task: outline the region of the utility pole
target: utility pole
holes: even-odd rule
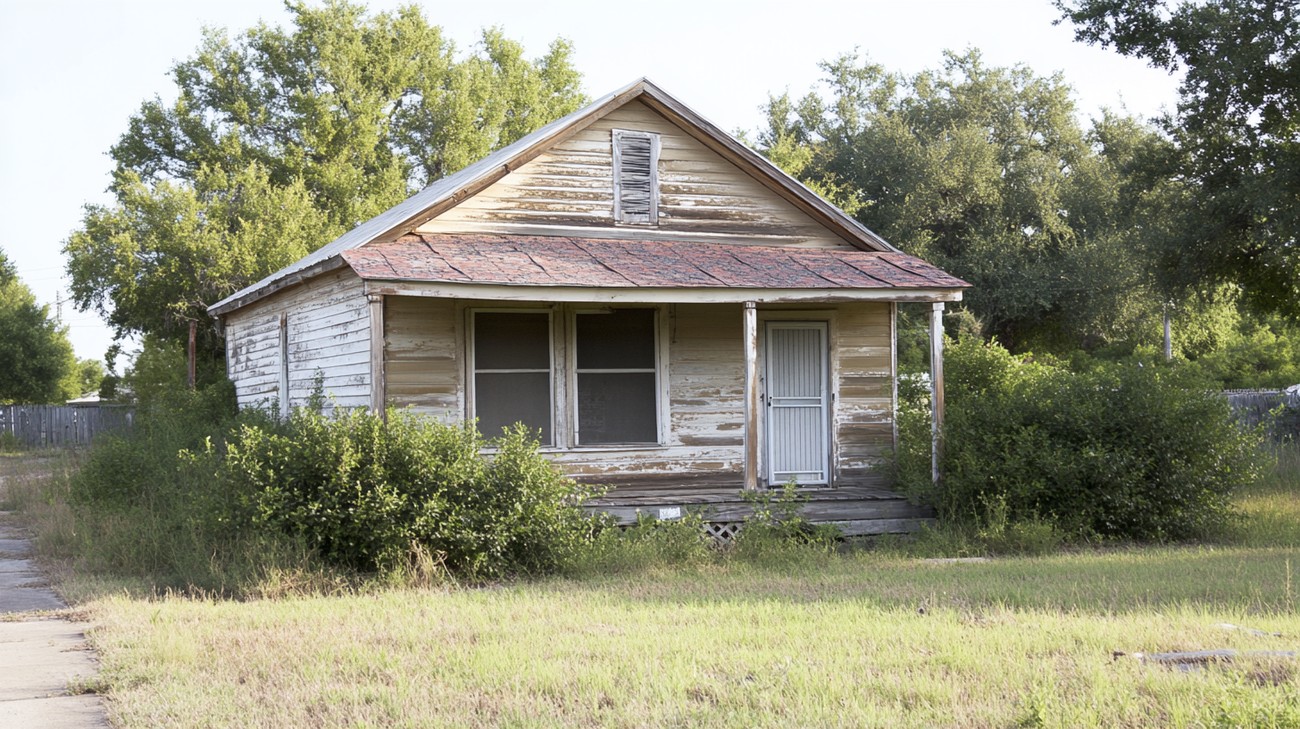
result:
[[[191,390],[195,389],[196,385],[196,336],[197,322],[192,320],[189,323],[188,352],[188,385]]]
[[[1171,318],[1170,313],[1171,304],[1167,303],[1163,308],[1163,349],[1164,357],[1167,362],[1172,360]]]

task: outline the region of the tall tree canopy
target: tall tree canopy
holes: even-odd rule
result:
[[[988,330],[1010,347],[1045,346],[1064,349],[1101,344],[1126,335],[1160,300],[1141,262],[1141,242],[1156,212],[1179,195],[1163,178],[1137,174],[1170,153],[1168,145],[1151,129],[1127,118],[1107,114],[1087,131],[1077,121],[1070,89],[1059,76],[1040,77],[1023,67],[990,68],[975,51],[946,55],[942,68],[906,78],[849,55],[824,64],[829,95],[811,93],[794,102],[788,95],[771,99],[760,145],[772,159],[823,192],[901,248],[926,258],[974,284],[966,303]]]
[[[1194,186],[1194,194],[1178,216],[1181,221],[1160,253],[1170,284],[1185,288],[1206,282],[1231,282],[1241,286],[1247,303],[1300,318],[1300,3],[1295,0],[1179,0],[1171,3],[1146,0],[1057,0],[1065,19],[1075,24],[1077,39],[1148,60],[1156,68],[1185,71],[1177,111],[1162,122],[1182,153],[1171,170]]]
[[[413,6],[372,15],[345,0],[331,0],[318,8],[291,2],[291,28],[260,25],[233,38],[223,31],[207,31],[197,53],[171,71],[178,97],[172,104],[156,98],[143,104],[114,148],[113,205],[87,207],[82,226],[65,244],[76,305],[102,313],[121,335],[141,333],[176,342],[185,338],[189,321],[207,322],[205,307],[291,262],[405,198],[417,188],[462,167],[579,106],[584,102],[568,42],[556,39],[545,56],[530,62],[521,46],[496,30],[484,31],[480,45],[465,55]],[[205,350],[214,357],[222,350],[215,334],[203,326]]]
[[[18,277],[14,268],[4,253],[0,250],[0,403],[57,403],[84,393],[78,390],[81,374],[65,329],[51,317],[48,306],[38,305],[32,292]]]

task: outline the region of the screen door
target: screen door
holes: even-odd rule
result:
[[[767,322],[765,331],[767,472],[769,486],[774,487],[793,481],[802,485],[824,485],[829,483],[829,399],[827,365],[827,326],[825,322]]]

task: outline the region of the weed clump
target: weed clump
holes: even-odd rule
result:
[[[1259,433],[1238,428],[1226,402],[1189,371],[1175,367],[1139,368],[1122,364],[1095,366],[1082,372],[1009,354],[1001,347],[971,339],[954,343],[947,357],[947,406],[941,481],[937,491],[930,480],[930,427],[927,409],[915,402],[900,414],[899,484],[911,495],[936,505],[942,523],[974,525],[1044,523],[1068,537],[1161,541],[1201,537],[1221,531],[1232,521],[1231,494],[1257,480],[1263,472]]]

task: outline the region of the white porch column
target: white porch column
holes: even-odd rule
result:
[[[386,411],[386,387],[384,367],[384,295],[371,293],[367,294],[369,315],[370,341],[370,359],[371,409],[373,413],[383,416]]]
[[[756,303],[751,300],[743,303],[743,338],[745,369],[744,376],[743,482],[744,490],[757,490],[759,471],[759,435],[758,418],[759,408],[758,337]]]
[[[940,479],[940,464],[943,448],[944,389],[943,380],[943,325],[942,318],[945,306],[943,302],[933,302],[930,323],[930,348],[932,419],[932,481],[937,485]]]

